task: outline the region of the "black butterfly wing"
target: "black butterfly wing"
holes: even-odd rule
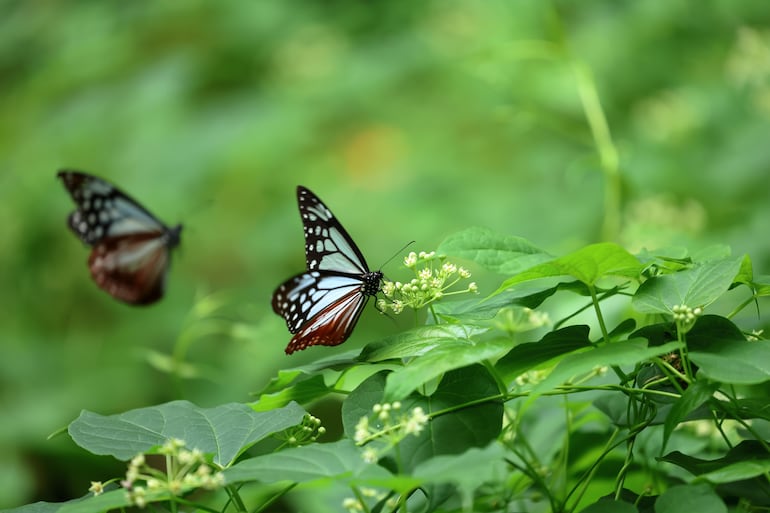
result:
[[[169,228],[151,214],[135,200],[111,184],[97,177],[76,171],[60,171],[58,175],[78,207],[68,218],[69,227],[82,241],[93,247],[88,263],[94,282],[117,299],[131,304],[144,305],[157,301],[164,294],[165,278],[170,260],[170,250],[179,244],[181,226]]]
[[[362,287],[363,282],[360,277],[347,274],[328,271],[311,271],[294,277],[284,283],[275,291],[272,302],[273,310],[285,319],[290,332],[295,334],[286,349],[287,355],[314,345],[334,346],[342,343],[349,337],[365,306],[370,294],[364,293]]]
[[[361,252],[347,232],[325,204],[314,194],[314,193],[299,185],[297,191],[297,197],[304,230],[307,270],[325,270],[362,275],[369,272],[368,266]]]

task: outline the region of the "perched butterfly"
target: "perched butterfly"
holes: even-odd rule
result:
[[[294,335],[285,351],[289,354],[313,345],[333,346],[343,343],[350,335],[370,296],[376,295],[379,290],[383,275],[380,271],[371,272],[362,254],[346,231],[330,211],[315,194],[300,185],[297,189],[297,197],[304,230],[307,271],[288,280],[277,288],[272,297],[272,309],[285,319],[289,330]]]
[[[152,303],[161,298],[164,292],[164,283],[170,259],[170,250],[179,244],[182,225],[169,228],[151,214],[135,200],[104,180],[78,171],[62,170],[58,175],[78,207],[68,218],[69,227],[82,241],[93,247],[88,262],[91,274],[96,284],[117,299],[130,304],[143,305]]]

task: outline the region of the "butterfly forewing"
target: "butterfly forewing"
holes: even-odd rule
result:
[[[166,231],[166,227],[133,199],[109,183],[97,177],[75,171],[60,171],[59,175],[78,208],[69,217],[69,226],[84,242],[91,245],[105,237],[136,233]]]
[[[316,269],[361,274],[368,272],[368,266],[362,254],[346,231],[319,198],[309,190],[300,186],[297,190],[297,197],[304,230],[307,267],[311,271]]]
[[[76,171],[60,171],[58,175],[78,207],[68,218],[68,223],[73,232],[85,243],[93,246],[89,261],[89,268],[96,283],[115,298],[133,304],[149,304],[163,296],[165,276],[169,263],[169,251],[179,243],[181,227],[168,228],[135,200],[111,184],[97,177]]]
[[[326,206],[309,190],[300,186],[297,190],[298,203],[304,229],[307,271],[292,278],[277,288],[272,299],[273,310],[284,318],[291,333],[295,334],[286,349],[287,355],[314,345],[339,345],[349,337],[369,298],[378,292],[383,273],[370,271],[362,254],[348,234]]]

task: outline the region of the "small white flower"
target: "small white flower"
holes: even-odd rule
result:
[[[429,420],[429,417],[426,415],[421,407],[415,407],[412,411],[410,416],[407,420],[403,431],[407,434],[412,434],[416,435],[420,433]]]
[[[96,496],[101,495],[104,491],[104,487],[102,482],[98,481],[91,481],[91,485],[88,491],[93,493],[95,497]]]
[[[343,508],[349,512],[363,511],[362,505],[357,499],[353,498],[345,498],[342,503]]]
[[[354,439],[355,444],[361,444],[369,435],[369,421],[368,417],[362,417],[355,426]]]
[[[362,456],[363,460],[367,463],[375,463],[378,458],[376,450],[370,447],[368,447],[363,450]]]

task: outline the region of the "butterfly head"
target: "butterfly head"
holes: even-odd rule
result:
[[[165,236],[166,244],[169,249],[175,247],[179,245],[181,240],[181,233],[183,226],[182,224],[179,224],[170,228],[165,232]]]

